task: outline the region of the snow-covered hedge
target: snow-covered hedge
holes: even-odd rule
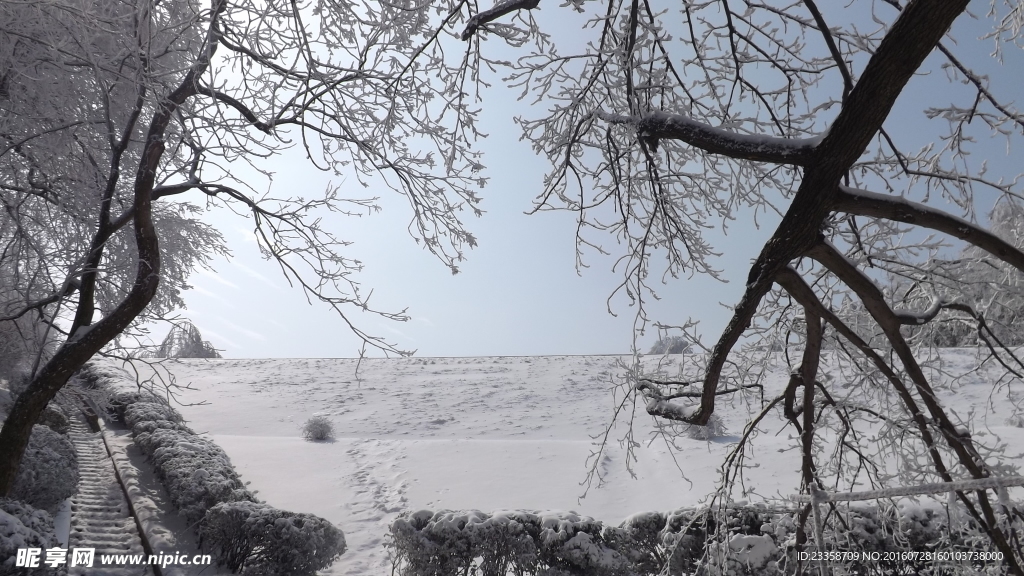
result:
[[[255,501],[255,497],[248,491],[231,465],[227,455],[212,441],[195,435],[187,430],[159,428],[149,432],[142,432],[135,436],[136,444],[150,457],[157,475],[164,483],[173,503],[190,524],[200,521],[209,509],[221,502]]]
[[[29,505],[54,512],[60,503],[76,492],[79,478],[78,461],[73,445],[68,438],[45,426],[35,424],[13,487],[10,496]]]
[[[259,502],[245,487],[224,451],[210,440],[197,435],[183,423],[181,415],[161,398],[144,391],[121,391],[110,395],[110,404],[117,417],[131,428],[135,442],[150,459],[157,475],[163,482],[173,503],[188,522],[199,528],[202,547],[218,558],[219,563],[250,576],[309,575],[329,566],[346,550],[343,532],[326,520],[312,515],[287,512]],[[88,374],[85,380],[99,386],[108,384],[109,375]]]
[[[172,502],[189,523],[198,523],[210,508],[222,502],[255,501],[255,497],[247,490],[222,449],[211,441],[198,435],[181,423],[182,418],[172,407],[142,396],[136,396],[136,403],[123,403],[125,397],[119,394],[116,400],[124,406],[119,410],[126,424],[131,427],[136,444],[150,457],[157,475],[166,486]]]
[[[141,421],[159,418],[165,420],[182,421],[181,416],[162,399],[147,391],[117,391],[110,395],[109,408],[116,418],[130,427]],[[137,413],[131,421],[128,411],[130,407]]]
[[[62,409],[57,404],[53,402],[45,408],[37,423],[43,425],[60,434],[67,435],[70,429],[70,422]]]
[[[631,544],[627,530],[606,534],[600,521],[570,513],[540,513],[520,511],[507,511],[488,514],[478,511],[444,511],[434,512],[423,510],[401,516],[392,524],[389,544],[398,574],[409,576],[438,576],[462,574],[502,575],[509,572],[521,574],[616,576],[630,574],[631,558],[619,550],[622,546]]]
[[[312,576],[316,571],[330,566],[346,549],[344,534],[328,521],[313,515],[282,511],[261,503],[249,502],[231,502],[219,504],[208,511],[200,526],[200,537],[203,547],[212,552],[220,564],[236,572],[248,575],[277,575]]]
[[[38,568],[15,567],[18,548],[36,548],[43,549],[55,547],[58,543],[55,535],[53,519],[46,511],[37,509],[31,506],[13,499],[0,498],[0,576],[51,576],[61,573],[46,566],[41,562]]]
[[[764,576],[792,573],[797,563],[796,536],[798,512],[755,506],[732,507],[712,515],[705,509],[681,509],[667,514],[647,513],[634,515],[615,528],[590,518],[568,513],[449,511],[420,511],[400,516],[391,526],[388,544],[395,572],[398,576],[491,576],[512,573],[523,576],[641,576],[695,574],[730,576]],[[847,573],[858,574],[928,573],[928,563],[918,563],[904,556],[883,553],[930,550],[991,552],[987,539],[971,537],[979,532],[963,516],[950,528],[945,510],[910,505],[897,508],[860,506],[843,509],[841,522],[833,516],[825,530],[826,550],[881,552],[876,559],[845,563]]]

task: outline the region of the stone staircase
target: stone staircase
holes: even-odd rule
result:
[[[141,556],[145,562],[146,556],[135,520],[132,515],[123,491],[117,479],[114,468],[100,433],[93,432],[82,416],[77,415],[71,419],[69,436],[78,454],[80,475],[79,492],[72,497],[71,514],[71,526],[68,558],[69,576],[155,576],[149,566],[142,565],[102,564],[101,557],[105,555]],[[92,567],[77,566],[71,567],[74,550],[95,548]]]

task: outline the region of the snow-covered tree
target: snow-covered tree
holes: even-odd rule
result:
[[[691,348],[690,342],[683,336],[676,335],[670,336],[666,335],[653,344],[647,354],[679,354],[689,352]]]
[[[777,409],[788,419],[802,457],[801,490],[850,487],[861,481],[878,487],[1012,475],[1015,467],[969,433],[969,427],[939,402],[923,348],[923,325],[964,320],[1006,372],[1005,384],[1019,388],[1024,365],[998,330],[1019,330],[1004,312],[1018,309],[1014,286],[1024,266],[1024,252],[1011,236],[975,217],[997,203],[1014,214],[1023,206],[1019,176],[1024,117],[1008,81],[1022,61],[1024,9],[1017,1],[976,3],[968,14],[968,0],[880,0],[852,3],[795,2],[614,0],[549,4],[539,0],[507,0],[478,10],[474,3],[454,5],[463,20],[448,27],[463,40],[473,73],[497,68],[505,84],[537,104],[517,119],[525,139],[551,163],[536,209],[563,208],[578,213],[580,248],[609,253],[608,235],[620,244],[617,266],[627,272],[620,291],[641,309],[655,294],[648,279],[717,273],[706,230],[744,217],[756,224],[765,212],[779,215],[778,225],[754,261],[726,328],[684,379],[631,371],[624,406],[639,404],[659,420],[706,425],[723,399],[761,389],[766,350],[801,351],[784,355],[793,373],[784,395],[762,398],[762,417],[751,420],[724,472],[733,482],[763,415]],[[981,488],[955,494],[1012,574],[1024,575],[1024,514],[1005,499]],[[871,455],[896,454],[901,468],[894,476],[874,465]],[[846,380],[841,387],[822,376],[823,362],[840,363]],[[548,10],[576,10],[557,25],[543,17]],[[796,545],[806,546],[809,506],[802,516]],[[994,270],[982,278],[962,275],[983,265]]]
[[[764,358],[753,351],[800,347],[785,394],[764,400],[762,414],[779,409],[791,424],[802,459],[800,490],[986,478],[1012,472],[938,401],[912,331],[956,312],[968,318],[1017,387],[1024,362],[995,340],[986,315],[996,310],[956,291],[955,255],[965,242],[1005,269],[1024,271],[1024,251],[974,217],[997,201],[1021,206],[1017,174],[987,164],[994,139],[1016,151],[1024,134],[1024,118],[1001,82],[1020,55],[1024,11],[1019,3],[995,1],[968,17],[968,0],[876,0],[858,3],[620,0],[544,5],[541,0],[506,0],[482,9],[474,2],[274,2],[176,0],[169,2],[30,1],[0,4],[3,40],[0,76],[0,154],[5,208],[26,223],[14,233],[42,262],[24,308],[55,316],[57,306],[75,310],[66,341],[37,373],[0,435],[0,494],[27,438],[26,428],[73,370],[129,326],[160,293],[160,233],[161,218],[180,218],[168,231],[191,229],[205,238],[165,251],[186,272],[221,246],[215,232],[196,223],[182,197],[223,200],[252,213],[264,250],[299,278],[303,289],[332,306],[363,303],[348,276],[357,265],[337,253],[339,242],[308,215],[339,207],[335,189],[315,200],[267,200],[233,179],[226,161],[254,160],[295,138],[320,167],[342,170],[351,161],[360,177],[382,170],[412,202],[414,231],[453,269],[464,245],[474,243],[454,215],[462,203],[472,207],[481,166],[469,150],[477,94],[494,78],[538,105],[517,119],[525,137],[551,165],[537,207],[577,211],[581,246],[601,249],[608,234],[622,245],[623,293],[641,306],[654,295],[647,279],[717,272],[705,230],[736,219],[778,213],[780,222],[754,262],[728,325],[685,382],[631,371],[627,391],[657,419],[706,425],[721,399],[759,388]],[[955,495],[1014,573],[1023,576],[1021,511],[983,489],[964,490]],[[858,385],[840,389],[820,374],[826,340],[834,341],[838,361]],[[753,419],[724,470],[732,481],[760,420]],[[902,467],[893,477],[871,465],[879,449],[899,456]],[[870,322],[854,326],[844,321],[845,305],[864,307]],[[862,429],[881,425],[880,447],[866,452]],[[538,7],[561,12],[556,25],[539,18]],[[807,544],[806,509],[797,533],[798,547]],[[914,290],[886,289],[891,278],[905,279]],[[741,340],[770,339],[744,351]]]
[[[373,199],[347,198],[336,188],[287,196],[274,189],[260,162],[289,146],[301,145],[314,168],[353,176],[362,183],[384,182],[410,200],[413,235],[453,270],[475,238],[465,231],[457,213],[465,207],[477,214],[475,189],[483,183],[467,141],[474,134],[472,112],[434,79],[463,73],[435,53],[415,50],[416,39],[432,33],[427,3],[264,2],[255,0],[27,0],[0,4],[0,260],[5,269],[0,322],[5,330],[29,317],[42,324],[56,345],[53,355],[34,364],[29,385],[12,408],[0,432],[0,495],[8,494],[35,420],[72,374],[92,356],[120,345],[145,323],[183,306],[181,295],[191,272],[226,250],[220,232],[201,220],[203,213],[219,204],[249,218],[264,256],[273,259],[306,296],[334,309],[347,324],[346,309],[372,312],[400,320],[405,314],[373,310],[351,276],[361,265],[341,252],[346,242],[323,225],[324,214],[374,210]],[[398,353],[390,344],[352,328],[370,344]]]
[[[162,358],[221,358],[220,352],[209,342],[204,340],[200,332],[190,321],[179,321],[173,326],[157,349],[147,354],[147,357]]]

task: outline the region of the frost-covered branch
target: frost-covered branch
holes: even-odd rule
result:
[[[891,220],[920,226],[942,232],[971,243],[1024,272],[1024,252],[1008,242],[978,225],[928,206],[901,198],[848,187],[840,186],[835,206],[836,210],[847,213]]]
[[[714,392],[726,358],[750,323],[762,299],[768,292],[777,274],[817,243],[821,226],[833,209],[840,179],[853,164],[876,133],[908,81],[957,16],[966,8],[966,1],[912,2],[901,13],[875,52],[832,126],[815,150],[791,205],[773,236],[767,243],[750,270],[745,291],[720,339],[713,350],[704,383],[701,408],[693,417],[694,423],[704,423],[714,409]]]
[[[914,385],[935,425],[957,457],[960,464],[976,479],[988,477],[992,474],[984,460],[979,454],[970,436],[965,434],[950,419],[939,403],[933,389],[909,346],[899,330],[901,324],[895,313],[888,307],[881,292],[867,276],[825,240],[808,253],[811,257],[820,262],[831,272],[835,274],[858,295],[872,316],[881,328]],[[983,526],[995,545],[1005,554],[1008,565],[1021,570],[1014,552],[1000,526],[991,503],[984,491],[980,490],[975,494],[984,517]],[[966,502],[966,496],[961,492],[961,499]]]
[[[743,134],[706,125],[686,115],[657,111],[648,112],[639,116],[623,116],[599,111],[594,114],[608,123],[635,126],[638,138],[646,143],[652,151],[656,151],[661,140],[678,140],[711,153],[718,154],[731,158],[779,164],[803,166],[809,161],[819,140],[815,138],[805,139],[791,139]]]
[[[263,121],[243,103],[237,99],[225,93],[203,85],[198,85],[196,88],[197,93],[209,96],[220,102],[225,103],[236,111],[248,122],[254,127],[264,133],[270,134],[274,126]]]
[[[478,13],[472,16],[467,23],[466,27],[460,35],[461,40],[467,41],[475,35],[480,28],[487,28],[487,24],[504,16],[510,13],[522,10],[530,10],[535,9],[539,6],[540,0],[502,0],[489,9]]]

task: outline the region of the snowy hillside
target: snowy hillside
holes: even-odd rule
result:
[[[559,357],[416,358],[363,360],[356,379],[354,359],[173,360],[164,365],[176,375],[179,384],[196,388],[183,393],[181,411],[196,431],[207,434],[228,453],[236,467],[258,496],[276,507],[321,515],[344,529],[350,548],[329,574],[380,575],[387,558],[382,546],[389,523],[402,511],[445,508],[573,510],[614,524],[637,511],[666,510],[699,503],[719,482],[719,467],[755,407],[738,400],[719,405],[727,433],[709,442],[682,437],[671,451],[641,406],[636,407],[635,439],[642,444],[631,476],[626,467],[626,451],[617,444],[634,409],[627,405],[597,466],[604,482],[593,484],[585,498],[588,457],[610,421],[616,403],[608,377],[618,371],[616,357],[601,356]],[[799,484],[799,459],[790,436],[777,414],[765,419],[751,455],[744,497],[754,500],[789,496]],[[1024,428],[1005,425],[1016,398],[1005,389],[996,394],[983,374],[959,381],[941,397],[964,418],[973,408],[975,436],[996,435],[1008,444],[1008,454],[1024,453]],[[301,425],[312,415],[327,415],[335,425],[336,441],[318,444],[302,439]],[[977,361],[973,350],[959,350],[944,356],[944,368],[952,373],[963,372]],[[788,374],[781,367],[767,377],[766,395],[779,392]]]

